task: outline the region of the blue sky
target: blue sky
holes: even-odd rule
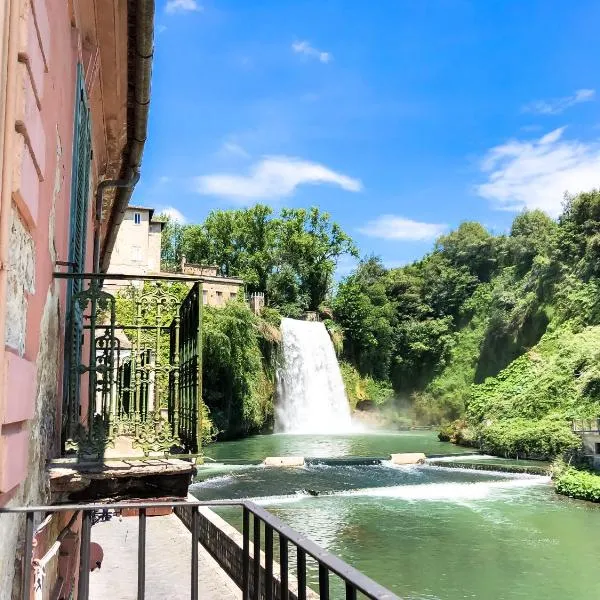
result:
[[[210,210],[266,203],[275,207],[317,205],[328,212],[354,237],[363,254],[377,253],[391,267],[424,255],[438,235],[465,220],[478,220],[497,232],[506,230],[515,214],[524,208],[542,208],[556,217],[564,193],[600,186],[600,38],[597,34],[600,6],[598,0],[337,0],[294,1],[270,0],[158,0],[156,20],[156,46],[149,136],[135,201],[180,215],[188,222],[200,222]]]

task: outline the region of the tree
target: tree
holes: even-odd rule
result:
[[[283,265],[289,265],[298,276],[300,286],[308,295],[308,310],[318,310],[319,306],[325,299],[332,283],[332,277],[339,257],[345,254],[357,256],[358,252],[351,239],[337,223],[330,221],[330,214],[320,212],[318,208],[314,207],[308,210],[302,209],[282,209],[277,235],[278,262]]]
[[[497,268],[499,261],[499,239],[490,234],[479,222],[462,222],[457,229],[438,239],[435,245],[435,250],[440,252],[456,267],[466,267],[481,281],[488,281]]]
[[[515,265],[518,274],[523,275],[531,269],[535,257],[539,255],[547,255],[553,246],[558,230],[558,224],[540,210],[524,211],[515,218],[512,224],[510,235],[507,241],[509,263]]]
[[[172,269],[176,268],[180,263],[183,252],[183,239],[185,228],[183,225],[163,214],[156,219],[164,222],[161,237],[161,268]]]

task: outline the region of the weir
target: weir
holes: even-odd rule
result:
[[[342,378],[332,342],[323,323],[284,318],[281,324],[283,355],[283,364],[277,374],[277,403],[275,417],[275,432],[280,433],[299,433],[304,434],[327,433],[345,433],[351,431],[351,416]]]

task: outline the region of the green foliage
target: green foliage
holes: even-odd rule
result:
[[[204,443],[212,441],[218,434],[227,437],[258,431],[269,425],[273,415],[274,371],[271,364],[274,359],[272,352],[278,342],[280,317],[274,309],[265,309],[260,318],[254,316],[247,304],[240,301],[231,301],[221,308],[204,306],[202,325],[203,347],[203,398],[204,402],[203,429]],[[116,298],[116,320],[121,323],[133,323],[137,310],[133,287],[120,292]],[[175,283],[162,286],[180,302],[190,292],[187,284]],[[159,359],[162,364],[169,364],[169,337],[164,335],[160,339]],[[168,386],[168,375],[160,371],[157,375],[157,386],[160,397],[166,398]],[[168,326],[176,314],[179,305],[174,303],[169,311],[162,308],[161,323]],[[142,312],[140,321],[142,325],[156,325],[156,309]],[[140,330],[142,347],[155,348],[153,333],[147,330]],[[145,281],[142,293],[149,294],[154,284]],[[126,334],[132,340],[138,335],[137,331],[127,330]]]
[[[503,239],[492,236],[479,222],[464,222],[455,230],[446,235],[439,238],[436,243],[436,249],[457,268],[465,267],[481,281],[488,281],[494,272],[500,261]]]
[[[340,368],[345,387],[346,393],[352,410],[356,409],[357,405],[363,404],[381,406],[389,402],[393,399],[394,392],[390,385],[386,382],[376,380],[368,376],[364,377],[350,364],[346,362],[340,362]]]
[[[482,422],[487,419],[508,419],[517,418],[540,419],[549,414],[566,420],[581,417],[593,417],[600,413],[600,398],[596,393],[599,382],[598,362],[600,358],[600,326],[589,326],[580,331],[573,331],[570,324],[566,323],[545,334],[537,345],[514,361],[496,377],[487,379],[483,384],[473,386],[468,406],[468,416],[474,422]]]
[[[348,235],[325,213],[316,208],[307,209],[283,209],[278,217],[273,216],[272,208],[260,204],[245,209],[212,211],[203,223],[183,226],[168,222],[163,232],[162,259],[166,266],[176,265],[184,254],[188,262],[216,265],[221,275],[242,277],[248,290],[266,292],[267,304],[279,309],[285,316],[298,316],[304,311],[317,309],[331,290],[333,274],[339,257],[348,254],[356,255],[357,251]]]
[[[571,467],[567,467],[563,464],[557,470],[555,465],[554,479],[556,492],[570,497],[595,502],[600,502],[600,475],[584,470],[579,470]]]
[[[410,401],[413,416],[419,423],[454,424],[443,430],[443,437],[463,444],[482,444],[488,451],[514,456],[553,456],[578,444],[568,425],[573,417],[593,417],[600,414],[600,251],[600,190],[566,198],[565,209],[557,223],[540,211],[524,212],[516,217],[508,236],[494,236],[478,223],[465,223],[438,239],[432,252],[422,259],[399,269],[387,270],[374,256],[360,263],[356,271],[341,282],[333,302],[335,320],[344,327],[344,357],[362,374],[392,382],[399,403]]]
[[[549,460],[568,451],[576,450],[581,444],[580,438],[571,431],[570,422],[563,419],[546,418],[539,420],[535,420],[523,418],[508,418],[481,427],[479,433],[479,443],[483,451],[509,458],[528,458]]]
[[[210,410],[215,426],[228,437],[259,431],[267,425],[272,418],[273,406],[274,380],[269,375],[261,353],[258,320],[246,304],[239,302],[230,302],[224,308],[205,307],[203,321],[203,392],[204,400]]]
[[[331,319],[325,319],[323,322],[329,334],[333,344],[337,356],[342,355],[344,343],[344,332],[341,326]]]
[[[173,220],[166,215],[159,215],[158,220],[164,221],[164,224],[161,237],[161,260],[163,269],[169,270],[173,270],[177,268],[181,261],[182,256],[183,238],[184,227],[179,223]]]
[[[393,331],[394,309],[386,295],[385,286],[373,273],[375,271],[384,272],[380,262],[376,259],[369,259],[360,264],[356,272],[341,283],[333,303],[334,318],[344,330],[344,356],[359,368],[361,373],[381,379],[388,379],[393,347]]]

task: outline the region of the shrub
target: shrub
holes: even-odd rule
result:
[[[481,447],[485,452],[510,458],[529,458],[550,460],[568,451],[577,449],[581,445],[580,438],[571,431],[568,421],[561,419],[554,419],[548,418],[537,421],[523,418],[514,418],[483,425],[480,430]]]
[[[585,470],[580,470],[570,467],[561,466],[555,473],[555,488],[557,493],[574,498],[596,502],[600,502],[600,475],[595,474]]]

